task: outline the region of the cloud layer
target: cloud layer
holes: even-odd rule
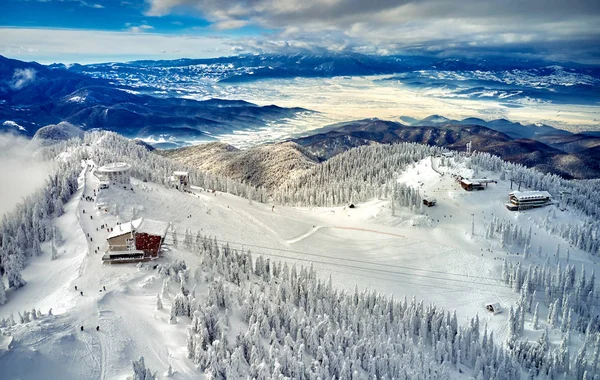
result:
[[[196,57],[210,57],[230,55],[232,51],[232,45],[222,38],[182,35],[165,35],[149,33],[138,33],[149,29],[132,30],[125,32],[112,32],[89,30],[7,28],[0,28],[0,54],[23,60],[35,60],[42,63],[62,62],[67,63],[87,63],[130,60],[135,59],[173,59],[187,56]]]
[[[593,0],[389,0],[360,1],[351,0],[149,0],[149,15],[160,16],[192,9],[219,29],[230,29],[248,25],[256,25],[276,33],[249,40],[246,47],[267,50],[282,47],[309,45],[314,49],[395,52],[402,50],[444,50],[487,49],[509,47],[519,51],[534,50],[541,54],[552,54],[568,59],[569,53],[598,59],[598,42],[600,38],[600,3]]]

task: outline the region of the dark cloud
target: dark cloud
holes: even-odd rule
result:
[[[257,25],[275,32],[236,44],[267,51],[292,49],[374,51],[393,53],[408,50],[451,50],[467,46],[469,50],[495,48],[544,45],[537,53],[545,52],[556,57],[571,55],[571,59],[585,60],[597,55],[600,38],[600,2],[579,0],[570,1],[560,0],[382,0],[364,1],[353,0],[148,0],[150,7],[148,14],[158,16],[183,9],[196,9],[200,16],[209,20],[217,30],[233,29],[248,25]],[[569,51],[568,46],[581,48]]]

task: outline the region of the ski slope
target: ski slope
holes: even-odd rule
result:
[[[397,208],[393,214],[388,200],[374,200],[349,208],[295,208],[252,202],[232,195],[194,187],[190,194],[133,179],[128,187],[112,186],[93,195],[99,181],[92,173],[94,162],[83,163],[79,190],[65,207],[65,214],[54,221],[65,237],[57,260],[51,261],[49,254],[34,258],[22,274],[28,285],[15,292],[8,292],[9,302],[0,308],[0,318],[35,308],[46,314],[51,307],[54,315],[15,326],[6,350],[0,343],[0,371],[2,379],[35,379],[50,378],[73,379],[125,379],[131,375],[131,360],[143,355],[149,368],[161,374],[171,365],[177,379],[194,379],[202,376],[186,355],[187,320],[169,325],[170,297],[163,297],[165,309],[156,311],[156,294],[161,291],[162,280],[153,268],[154,263],[103,265],[100,258],[107,248],[105,225],[112,227],[118,222],[127,222],[136,217],[172,222],[177,232],[178,248],[169,231],[159,263],[182,258],[191,269],[201,261],[199,256],[183,248],[183,234],[186,229],[217,237],[218,241],[270,258],[313,267],[322,278],[330,276],[335,286],[349,290],[368,288],[400,299],[406,295],[457,312],[460,324],[477,314],[499,340],[505,336],[507,312],[491,316],[483,306],[489,302],[498,302],[507,309],[518,297],[500,279],[502,259],[523,260],[522,255],[501,250],[498,241],[486,241],[484,234],[486,224],[494,215],[533,229],[532,247],[542,246],[544,252],[554,252],[557,244],[567,247],[567,243],[537,227],[553,206],[525,212],[509,212],[504,206],[511,188],[508,180],[491,184],[483,191],[465,193],[449,174],[495,178],[495,173],[475,173],[463,166],[453,168],[441,167],[437,158],[427,158],[400,175],[398,181],[419,188],[422,194],[437,197],[437,206],[417,210]],[[571,248],[570,263],[584,264],[589,270],[598,265],[588,254]],[[568,211],[557,213],[557,218],[576,220],[576,215]],[[529,261],[544,263],[545,257],[533,257]],[[171,297],[178,288],[174,283],[170,292]],[[201,295],[206,289],[196,289]],[[96,198],[87,202],[86,196]]]

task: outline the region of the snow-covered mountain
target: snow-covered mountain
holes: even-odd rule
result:
[[[293,119],[297,114],[309,112],[299,108],[284,108],[273,105],[260,106],[244,101],[209,99],[201,101],[171,97],[143,95],[127,86],[117,87],[108,81],[57,68],[52,69],[35,63],[28,63],[0,57],[0,120],[3,129],[14,130],[29,137],[33,136],[40,127],[67,122],[83,130],[98,129],[115,131],[125,136],[142,138],[152,141],[167,140],[175,143],[183,141],[212,141],[215,134],[232,133],[240,130],[249,131],[282,119]]]
[[[531,100],[569,104],[596,104],[599,100],[596,89],[600,83],[600,71],[597,67],[570,63],[558,65],[543,61],[514,60],[502,57],[468,59],[443,59],[421,56],[375,56],[356,54],[319,54],[263,55],[246,55],[208,59],[183,59],[164,61],[137,61],[122,63],[110,63],[70,66],[68,70],[106,79],[143,91],[172,96],[187,94],[202,98],[227,95],[226,87],[214,84],[237,84],[255,80],[301,78],[328,78],[341,76],[389,75],[380,81],[395,82],[427,92],[432,96],[447,98],[488,99],[518,104]],[[67,68],[63,65],[53,65],[54,68]]]
[[[470,378],[545,379],[558,376],[580,379],[599,375],[600,335],[598,317],[600,306],[594,272],[598,268],[600,193],[593,183],[568,181],[479,153],[469,156],[452,154],[440,148],[416,144],[375,145],[355,148],[309,168],[267,191],[169,160],[115,134],[94,131],[83,138],[44,148],[38,153],[61,163],[42,191],[24,201],[1,225],[0,280],[0,373],[9,378],[124,379],[147,368],[161,378],[353,378],[466,379]],[[107,248],[108,229],[139,217],[171,223],[159,260],[138,264],[102,264],[101,257]],[[504,205],[512,186],[521,190],[547,190],[554,197],[551,206],[523,211],[509,211]],[[132,165],[130,184],[99,190],[96,166],[122,160]],[[482,191],[466,192],[457,184],[456,177],[495,179]],[[188,170],[192,187],[181,192],[167,185],[173,170]],[[430,208],[423,206],[422,197],[435,197],[438,203]],[[502,311],[496,315],[485,308],[492,303]],[[256,165],[268,163],[255,154]]]

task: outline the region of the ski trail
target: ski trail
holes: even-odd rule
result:
[[[102,368],[103,366],[104,365],[99,362],[98,361],[91,348],[90,349],[90,345],[88,342],[87,338],[85,337],[86,333],[84,332],[82,332],[82,340],[84,343],[88,352],[102,373]]]
[[[104,335],[99,333],[98,337],[101,350],[101,374],[100,379],[105,380],[106,378],[106,356],[107,358],[106,351],[106,346],[104,342]]]
[[[310,236],[315,233],[319,230],[323,228],[330,228],[326,226],[316,226],[311,229],[305,233],[297,236],[293,238],[286,241],[286,243],[291,244],[293,244],[302,240]]]

